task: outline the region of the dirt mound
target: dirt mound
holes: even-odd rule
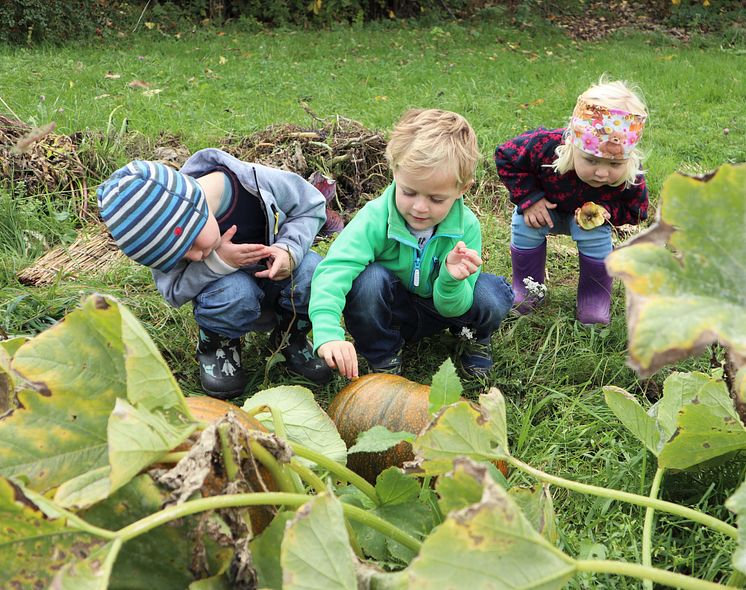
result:
[[[2,182],[9,184],[29,195],[43,194],[80,200],[82,208],[87,196],[86,169],[79,156],[76,145],[69,136],[54,133],[54,123],[39,128],[35,128],[21,121],[0,115],[0,167]]]
[[[338,205],[343,215],[357,209],[371,198],[376,196],[390,183],[384,154],[387,143],[380,132],[369,130],[360,123],[340,116],[328,120],[315,118],[317,125],[307,128],[289,124],[273,125],[261,131],[246,137],[229,137],[222,141],[220,147],[241,160],[260,163],[294,172],[307,179],[315,172],[320,172],[336,180]]]

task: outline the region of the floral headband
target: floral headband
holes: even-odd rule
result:
[[[573,132],[572,143],[582,151],[598,157],[612,159],[628,159],[641,137],[645,122],[646,116],[640,115],[587,102],[583,99],[579,98],[573,113],[571,124],[571,128]]]

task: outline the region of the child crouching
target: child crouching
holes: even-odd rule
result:
[[[495,159],[498,174],[510,193],[510,200],[515,206],[512,218],[511,249],[514,289],[519,313],[529,313],[540,300],[531,296],[525,285],[533,283],[544,284],[547,234],[570,234],[579,247],[579,275],[576,317],[583,324],[609,324],[612,280],[606,271],[604,260],[612,250],[612,227],[606,223],[586,231],[579,224],[582,205],[592,202],[601,207],[599,222],[608,221],[613,225],[638,224],[647,217],[648,194],[641,168],[641,154],[637,148],[647,116],[647,110],[641,98],[622,81],[602,81],[580,94],[568,127],[551,130],[540,128],[525,133],[496,148]]]
[[[318,190],[297,175],[260,165],[245,163],[218,149],[203,149],[189,158],[179,172],[157,162],[134,161],[114,173],[96,192],[101,215],[119,247],[133,260],[151,268],[158,290],[169,303],[176,307],[191,301],[199,331],[197,350],[201,385],[209,396],[226,399],[241,395],[249,379],[241,365],[241,336],[250,331],[262,331],[274,325],[269,347],[282,350],[288,369],[318,383],[331,379],[331,370],[313,355],[307,338],[311,325],[307,314],[311,277],[321,257],[308,249],[325,219],[325,199]]]
[[[468,122],[456,113],[432,109],[408,111],[393,130],[385,153],[395,180],[380,197],[366,204],[338,236],[314,274],[309,312],[313,326],[314,349],[328,364],[350,379],[358,376],[357,352],[361,353],[373,372],[402,373],[402,345],[447,329],[473,335],[466,340],[457,364],[466,375],[482,378],[493,367],[490,338],[511,308],[514,294],[504,278],[482,272],[480,222],[464,203],[462,197],[472,184],[478,156],[476,137]],[[342,315],[355,344],[347,341],[340,323]]]

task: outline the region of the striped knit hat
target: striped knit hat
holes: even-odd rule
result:
[[[117,244],[127,256],[139,263],[163,272],[168,272],[181,260],[192,245],[208,219],[208,210],[204,193],[198,183],[194,179],[157,162],[134,161],[114,172],[97,190],[97,198],[101,216]]]

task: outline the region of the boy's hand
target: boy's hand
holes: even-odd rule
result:
[[[237,226],[234,225],[225,232],[221,237],[221,245],[217,248],[216,252],[221,259],[228,264],[237,268],[256,264],[270,255],[269,247],[261,244],[235,244],[230,241],[237,231]]]
[[[349,379],[354,379],[358,377],[358,365],[357,354],[354,346],[351,342],[345,341],[330,341],[323,344],[319,347],[317,352],[320,357],[324,359],[328,366],[333,369],[336,367],[341,375]]]
[[[476,272],[478,268],[482,265],[482,261],[478,254],[475,250],[466,247],[464,242],[460,241],[448,255],[446,259],[446,269],[452,277],[458,280],[464,280]]]
[[[536,229],[548,225],[550,229],[553,228],[553,222],[549,210],[557,208],[557,205],[548,201],[544,197],[524,210],[523,213],[524,221],[528,226]]]
[[[254,273],[254,276],[258,278],[268,278],[275,281],[283,280],[289,277],[293,269],[291,259],[288,250],[278,246],[274,245],[273,246],[265,247],[267,252],[265,256],[268,260],[270,266],[265,270]]]

